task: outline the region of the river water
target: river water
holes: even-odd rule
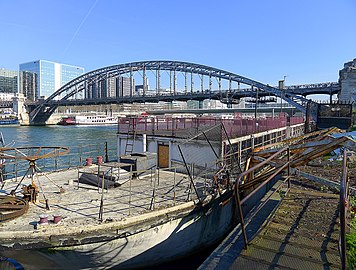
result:
[[[41,159],[37,161],[37,165],[44,171],[63,169],[85,164],[87,158],[93,158],[95,163],[96,156],[101,156],[106,157],[106,153],[105,149],[107,148],[108,156],[109,160],[115,160],[117,157],[117,125],[105,126],[64,126],[54,125],[52,126],[1,126],[0,129],[6,144],[12,147],[45,146],[68,147],[70,151],[68,155],[64,156]],[[28,161],[6,160],[6,178],[12,178],[16,175],[19,176],[23,175],[28,167]],[[31,152],[25,153],[25,150],[22,151],[28,156]]]
[[[88,144],[102,143],[107,141],[110,146],[116,148],[116,139],[117,127],[116,125],[108,126],[66,126],[53,125],[49,126],[11,126],[7,127],[1,126],[0,130],[3,134],[6,143],[15,142],[13,147],[28,146],[60,146],[69,147]]]

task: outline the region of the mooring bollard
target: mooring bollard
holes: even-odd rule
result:
[[[39,224],[41,225],[45,225],[48,224],[48,215],[44,214],[42,214],[39,216],[40,218]]]
[[[54,214],[53,217],[54,218],[53,221],[55,224],[61,223],[60,222],[62,218],[63,217],[59,214]]]

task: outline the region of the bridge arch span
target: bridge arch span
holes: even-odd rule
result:
[[[161,100],[185,100],[192,99],[201,100],[205,98],[222,99],[223,97],[232,99],[236,93],[247,90],[240,88],[240,85],[248,86],[252,90],[257,89],[263,94],[274,95],[279,96],[303,111],[305,110],[304,104],[307,100],[299,96],[291,94],[285,93],[273,87],[228,71],[223,70],[204,65],[180,61],[158,60],[144,61],[121,64],[105,67],[88,72],[74,79],[63,86],[40,104],[30,114],[30,123],[35,124],[44,124],[55,110],[59,106],[67,101],[75,100],[83,102],[92,99],[98,104],[103,103],[122,103],[147,102]],[[89,88],[96,89],[94,86],[109,79],[119,77],[124,75],[130,78],[130,90],[128,94],[102,98],[95,96],[93,90],[88,90]],[[164,96],[160,93],[161,75],[161,71],[167,71],[170,75],[170,94]],[[156,92],[154,96],[148,97],[147,88],[145,88],[146,79],[149,72],[155,72]],[[136,72],[140,72],[143,84],[143,89],[142,93],[138,94],[134,91],[133,79]],[[182,73],[184,78],[184,90],[178,90],[176,86],[177,82],[177,73]],[[200,78],[200,87],[193,87],[194,81],[193,76]],[[212,87],[214,77],[218,90],[213,90]],[[227,89],[222,90],[222,81],[227,82]],[[208,77],[208,87],[204,81],[204,77]],[[237,87],[233,88],[233,83],[237,84]],[[187,84],[191,83],[190,90]]]

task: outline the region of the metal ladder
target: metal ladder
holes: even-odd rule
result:
[[[125,151],[124,153],[125,155],[132,154],[134,147],[135,140],[136,136],[136,125],[137,119],[134,117],[130,117],[129,122],[127,135],[126,140]],[[130,135],[132,135],[132,139],[130,141]]]

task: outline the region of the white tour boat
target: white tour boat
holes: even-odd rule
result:
[[[114,125],[118,123],[118,118],[113,116],[101,115],[77,115],[75,116],[63,117],[59,123],[57,124],[62,125]]]

